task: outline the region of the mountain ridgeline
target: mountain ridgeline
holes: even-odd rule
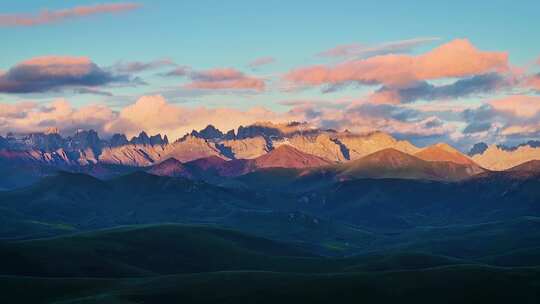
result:
[[[406,141],[398,140],[383,132],[375,132],[358,134],[347,131],[321,130],[304,123],[275,124],[269,123],[258,123],[225,132],[210,125],[199,131],[194,131],[172,142],[165,136],[159,134],[150,136],[144,132],[129,139],[124,134],[115,134],[104,140],[94,130],[79,130],[73,136],[63,137],[56,128],[41,133],[19,134],[9,133],[5,138],[0,136],[0,172],[10,177],[0,182],[0,189],[11,189],[32,184],[44,176],[50,176],[61,170],[88,174],[101,178],[108,178],[143,169],[154,174],[199,179],[212,176],[225,177],[235,177],[268,168],[280,168],[309,171],[313,168],[326,168],[330,171],[347,171],[347,167],[359,167],[365,157],[381,151],[391,154],[390,149],[406,154],[400,157],[410,159],[401,163],[406,167],[400,168],[396,157],[388,157],[378,160],[362,173],[356,172],[354,177],[382,177],[415,178],[443,180],[460,180],[491,169],[494,165],[485,166],[475,159],[488,157],[475,155],[471,158],[446,144],[439,144],[423,148],[419,148]],[[536,158],[534,153],[523,158],[524,162]],[[343,173],[344,178],[350,175]]]

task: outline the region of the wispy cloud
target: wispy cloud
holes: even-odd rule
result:
[[[329,49],[319,53],[318,56],[325,57],[352,58],[352,57],[363,58],[379,55],[393,54],[398,53],[407,53],[411,51],[415,48],[432,42],[440,40],[440,38],[434,37],[427,37],[423,38],[417,38],[383,43],[376,45],[370,45],[354,43],[351,44],[339,45],[331,49]]]
[[[180,66],[168,72],[159,74],[164,77],[175,77],[186,78],[191,81],[183,86],[188,89],[207,90],[247,90],[264,91],[266,86],[265,80],[257,77],[248,75],[234,68],[218,68],[206,70],[195,70],[188,66]]]
[[[164,73],[160,73],[159,75],[165,77],[184,77],[189,75],[190,72],[191,74],[192,68],[188,66],[179,66],[174,69]]]
[[[113,65],[111,68],[116,71],[120,73],[136,73],[164,68],[178,66],[173,60],[166,58],[162,59],[158,59],[146,62],[140,61],[120,61]]]
[[[186,85],[187,88],[204,89],[208,89],[212,90],[219,89],[252,89],[258,91],[263,91],[265,88],[265,82],[263,79],[247,75],[233,68],[218,68],[209,70],[193,72],[190,76],[192,82]]]
[[[65,20],[78,18],[101,14],[112,13],[116,13],[134,10],[141,7],[141,5],[137,3],[107,3],[105,4],[101,4],[90,6],[79,6],[67,9],[57,10],[44,10],[36,14],[29,14],[25,13],[21,14],[4,14],[0,15],[0,26],[6,27],[23,26],[34,26],[65,21]]]
[[[273,63],[276,61],[274,57],[267,56],[265,57],[261,57],[254,60],[249,63],[248,66],[253,69],[266,65]]]
[[[114,95],[110,92],[96,89],[84,87],[80,87],[82,88],[78,88],[74,89],[74,93],[81,94],[87,94],[103,96],[112,96]]]

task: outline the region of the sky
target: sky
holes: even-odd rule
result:
[[[438,142],[446,142],[465,150],[477,142],[515,144],[540,138],[540,50],[540,1],[528,1],[405,1],[236,1],[36,1],[0,2],[0,35],[2,42],[0,61],[0,134],[11,132],[34,132],[57,126],[65,135],[81,128],[94,128],[105,137],[118,132],[134,135],[143,130],[177,138],[193,129],[200,129],[210,123],[225,130],[259,121],[285,122],[306,121],[317,127],[364,132],[381,130],[421,146]]]

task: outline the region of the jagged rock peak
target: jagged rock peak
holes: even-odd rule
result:
[[[95,130],[91,129],[90,130],[86,130],[78,129],[72,137],[68,138],[68,147],[71,149],[80,149],[84,150],[85,149],[90,148],[95,151],[100,150],[102,146],[102,142],[98,134]]]
[[[150,139],[146,132],[145,131],[141,131],[138,136],[134,136],[130,141],[130,143],[134,144],[138,144],[145,145],[150,143]]]
[[[51,127],[47,129],[44,132],[44,134],[48,135],[51,134],[58,134],[60,133],[58,128],[56,127]]]
[[[197,137],[207,139],[222,139],[224,135],[221,131],[213,126],[214,125],[208,124],[205,128],[200,130],[200,131],[193,130],[190,135]]]
[[[236,136],[235,131],[236,130],[232,129],[230,130],[225,134],[223,138],[225,139],[223,140],[232,140],[236,139]]]
[[[164,145],[168,144],[168,139],[166,136],[162,138],[161,134],[157,134],[152,136],[148,136],[148,134],[144,131],[142,131],[138,136],[134,136],[129,142],[132,144],[143,145],[148,145],[153,146],[160,145]]]
[[[116,147],[126,145],[129,143],[126,136],[123,134],[115,133],[111,138],[109,142],[112,147]]]
[[[235,136],[239,139],[261,136],[267,139],[283,138],[285,136],[290,136],[296,133],[302,133],[308,131],[316,131],[308,123],[302,122],[293,122],[287,123],[277,124],[270,122],[258,122],[251,125],[238,127],[237,136]]]

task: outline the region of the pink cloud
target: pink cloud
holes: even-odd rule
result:
[[[382,104],[400,104],[401,102],[401,97],[398,91],[394,90],[385,90],[381,91],[376,91],[372,93],[369,97],[369,100],[372,102]]]
[[[210,70],[195,72],[190,75],[192,82],[186,85],[187,88],[204,89],[208,89],[212,90],[219,89],[247,89],[260,91],[264,91],[265,87],[265,83],[263,79],[245,75],[245,74],[232,68],[219,68]]]
[[[489,103],[493,108],[499,111],[504,112],[510,113],[519,117],[528,118],[536,117],[535,116],[540,113],[540,96],[515,95],[504,98],[491,101]]]
[[[103,132],[103,126],[110,121],[116,118],[116,114],[108,107],[104,105],[94,104],[84,106],[80,108],[75,108],[66,100],[62,99],[58,99],[45,105],[31,102],[24,102],[12,104],[0,104],[0,124],[3,132],[34,132],[41,131],[53,126],[65,131],[71,131],[80,128],[92,128]]]
[[[5,93],[26,93],[43,92],[68,87],[94,87],[108,84],[114,82],[129,82],[131,77],[120,75],[115,75],[101,68],[86,57],[54,56],[46,56],[33,58],[19,63],[0,76],[0,92]]]
[[[390,86],[402,87],[423,80],[471,76],[491,72],[508,70],[508,54],[504,52],[486,52],[478,50],[467,39],[458,39],[445,44],[427,53],[415,56],[411,55],[383,55],[357,60],[348,61],[334,66],[318,65],[292,70],[284,76],[285,80],[297,85],[313,86],[326,85],[337,85],[352,82],[363,84],[382,84]]]
[[[271,57],[267,56],[269,57],[261,57],[254,60],[249,63],[248,66],[251,68],[255,68],[273,63],[275,62],[275,58]]]
[[[89,58],[85,57],[54,56],[45,56],[41,57],[37,57],[29,59],[18,64],[15,68],[23,69],[28,68],[37,68],[42,74],[55,75],[66,75],[79,76],[88,73],[92,68],[93,63]]]
[[[536,90],[540,91],[540,74],[535,74],[537,75],[533,75],[526,78],[524,82],[524,86]]]
[[[133,10],[138,8],[142,5],[135,3],[110,3],[106,4],[101,4],[90,6],[80,6],[68,9],[58,10],[54,11],[44,10],[36,14],[8,14],[0,15],[0,26],[32,26],[52,23],[59,22],[64,20],[106,13],[115,13]]]
[[[292,109],[282,112],[273,111],[263,107],[255,107],[244,110],[222,107],[215,108],[201,107],[190,107],[168,102],[163,96],[143,96],[133,103],[117,110],[105,105],[94,104],[76,108],[67,100],[59,99],[47,104],[27,103],[0,104],[0,134],[12,131],[19,132],[31,132],[42,131],[50,127],[58,127],[62,133],[69,134],[79,128],[86,129],[93,128],[105,136],[123,132],[129,137],[136,135],[142,130],[152,134],[160,133],[165,134],[171,139],[179,138],[194,129],[199,130],[210,124],[224,131],[258,122],[286,123],[293,121],[307,121],[312,126],[342,130],[347,129],[352,131],[363,132],[378,130],[395,133],[423,136],[432,136],[448,134],[455,131],[455,126],[450,122],[445,122],[434,116],[421,114],[401,106],[378,105],[357,102],[336,104],[335,102],[325,103],[291,103]]]
[[[297,119],[298,117],[285,114],[280,114],[261,107],[256,107],[245,110],[241,110],[226,108],[186,107],[170,103],[162,96],[157,95],[153,96],[144,96],[140,98],[134,103],[120,110],[118,117],[107,124],[105,127],[108,133],[114,133],[118,132],[125,133],[129,136],[135,135],[142,130],[152,133],[156,133],[167,134],[171,139],[180,137],[194,129],[199,130],[210,124],[222,130],[229,130],[237,127],[240,125],[248,125],[260,121],[284,122]]]

